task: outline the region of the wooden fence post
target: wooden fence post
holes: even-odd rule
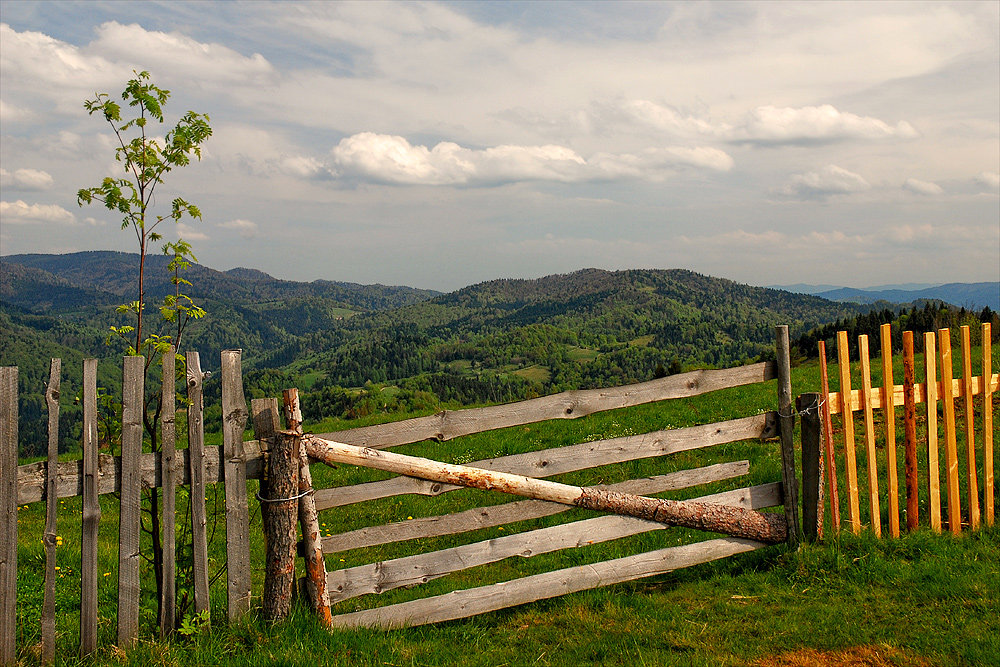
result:
[[[17,543],[17,501],[18,429],[18,367],[1,367],[0,372],[0,538],[0,593],[0,662],[6,665],[15,665]]]
[[[271,504],[268,523],[263,527],[266,532],[267,549],[263,598],[263,612],[265,619],[272,621],[284,619],[290,611],[291,596],[295,583],[294,577],[297,533],[296,527],[298,491],[297,479],[298,475],[300,436],[292,431],[284,431],[273,441],[268,459],[268,486],[271,496],[261,499]]]
[[[196,614],[210,614],[210,601],[208,569],[206,500],[203,404],[203,385],[204,375],[201,370],[199,352],[186,352],[186,360],[187,396],[189,401],[188,414],[188,441],[191,490],[190,495],[192,530],[194,609]]]
[[[916,530],[919,524],[919,501],[916,438],[916,408],[915,385],[914,340],[912,331],[903,331],[904,395],[904,446],[906,489],[906,523],[908,531]]]
[[[891,330],[891,324],[886,323],[880,327],[883,380],[881,396],[884,419],[884,431],[886,442],[886,448],[888,479],[887,483],[889,498],[889,524],[891,537],[899,537],[899,513],[898,480],[895,420],[894,387]]]
[[[801,416],[802,464],[802,517],[804,538],[813,542],[822,534],[823,498],[822,462],[820,453],[822,432],[820,416],[820,393],[807,393],[797,397],[796,408]]]
[[[222,367],[222,397],[224,452],[224,473],[226,504],[226,522],[228,597],[228,610],[230,622],[237,620],[250,609],[251,579],[249,552],[249,516],[247,496],[246,467],[242,438],[248,415],[243,389],[241,369],[241,350],[226,350],[221,353]]]
[[[160,609],[160,628],[161,636],[167,636],[173,632],[175,623],[176,605],[176,491],[178,464],[176,453],[176,428],[175,415],[176,399],[175,348],[171,345],[162,356],[161,413],[161,451],[160,458],[162,497],[162,526],[163,534],[162,547],[163,555]]]
[[[953,376],[952,351],[949,328],[943,328],[938,331],[940,360],[941,392],[944,408],[946,463],[947,469],[946,474],[948,505],[949,528],[952,533],[958,536],[961,532],[961,515],[957,447],[956,419],[953,390]]]
[[[843,427],[845,450],[845,471],[848,490],[849,517],[853,534],[859,534],[861,529],[855,438],[853,415],[854,407],[852,397],[848,336],[846,331],[838,331],[838,364],[840,384],[841,410],[841,418]]]
[[[872,404],[873,396],[871,381],[868,335],[861,334],[859,338],[859,359],[862,375],[861,399],[865,430],[866,452],[870,506],[870,526],[877,537],[881,537],[881,517],[877,463],[877,453],[875,444],[874,417]]]
[[[983,397],[984,463],[984,508],[985,522],[987,526],[994,526],[994,472],[993,451],[994,439],[992,405],[992,390],[991,323],[982,323],[982,357]]]
[[[123,357],[123,378],[120,505],[118,595],[118,646],[131,647],[137,639],[138,629],[140,586],[140,562],[141,478],[140,461],[143,438],[144,384],[145,357],[138,355]]]
[[[300,496],[298,504],[298,515],[301,528],[306,570],[306,586],[313,609],[325,627],[333,627],[326,584],[327,579],[323,549],[315,501],[312,494],[312,480],[308,457],[304,447],[299,447],[299,468],[298,491]],[[297,389],[293,388],[283,391],[283,397],[288,429],[302,435],[300,404]]]
[[[281,428],[278,398],[261,398],[251,400],[251,415],[254,432],[262,450],[263,458],[263,468],[259,483],[258,497],[265,543],[265,554],[268,548],[267,543],[268,532],[266,528],[270,522],[270,504],[265,499],[272,497],[268,477],[268,461],[270,454],[269,449]]]
[[[83,397],[82,452],[83,461],[81,543],[81,573],[80,650],[81,656],[87,656],[96,650],[97,640],[98,601],[97,597],[98,575],[98,533],[101,514],[99,499],[98,479],[99,475],[98,458],[99,439],[97,405],[97,375],[98,359],[88,358],[83,361],[82,393]]]
[[[41,620],[41,662],[46,663],[53,662],[55,657],[55,597],[57,526],[57,483],[59,427],[59,409],[61,360],[53,357],[50,364],[50,373],[45,395],[48,412],[48,445],[46,471],[46,517],[43,540],[46,558],[43,605]]]
[[[936,340],[934,332],[924,332],[925,387],[925,400],[927,428],[929,507],[931,529],[937,532],[941,532],[941,509],[938,432],[937,417],[938,385],[936,366]]]
[[[971,354],[971,330],[969,326],[965,325],[960,327],[961,339],[963,376],[962,380],[964,415],[964,423],[967,448],[967,481],[970,529],[975,530],[979,529],[980,519],[977,461],[975,445],[975,404],[973,390],[973,376]]]
[[[839,532],[840,524],[840,517],[839,496],[834,441],[829,395],[830,395],[825,341],[819,341],[820,360],[821,366],[822,400],[823,436],[825,447],[826,469],[828,494],[830,499],[832,532]]]
[[[781,325],[776,328],[776,354],[778,374],[778,404],[782,466],[782,479],[788,544],[792,547],[797,547],[801,536],[801,528],[798,515],[798,482],[796,474],[794,446],[794,427],[795,417],[792,397],[790,363],[790,345],[788,325]]]

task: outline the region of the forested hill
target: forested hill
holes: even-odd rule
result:
[[[549,390],[645,380],[671,367],[731,366],[772,351],[776,324],[789,324],[793,337],[819,325],[859,313],[857,305],[834,303],[821,298],[744,285],[680,270],[650,270],[608,271],[591,269],[533,280],[495,280],[399,309],[355,317],[330,331],[313,333],[277,352],[267,363],[278,368],[295,360],[325,375],[329,383],[355,387],[367,380],[386,382],[447,368],[451,370],[511,372],[544,385]]]
[[[109,251],[91,251],[59,255],[43,254],[23,254],[2,257],[3,277],[0,281],[0,295],[5,303],[12,303],[28,310],[39,310],[38,305],[50,303],[57,308],[71,298],[69,292],[73,287],[99,303],[118,303],[135,295],[139,258],[138,254]],[[193,297],[249,302],[260,302],[281,299],[323,298],[340,307],[359,310],[376,310],[396,308],[428,299],[441,293],[411,288],[318,280],[309,283],[281,280],[255,269],[236,268],[223,272],[193,263],[183,277],[193,283],[185,292]],[[174,291],[167,268],[171,258],[161,254],[150,254],[146,261],[146,288],[149,299],[157,300]],[[52,285],[59,285],[65,293],[54,302],[49,298]],[[17,286],[10,286],[10,277],[14,277],[15,264],[35,271],[17,271]]]

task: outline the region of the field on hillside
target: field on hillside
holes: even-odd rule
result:
[[[288,621],[271,626],[259,618],[259,599],[249,617],[235,626],[226,626],[224,577],[213,584],[213,630],[164,642],[154,638],[155,607],[143,608],[140,645],[126,653],[114,649],[117,564],[116,503],[112,496],[102,496],[99,653],[83,663],[73,655],[78,645],[79,547],[79,497],[61,501],[57,623],[59,664],[189,665],[613,665],[993,665],[1000,657],[1000,530],[992,528],[954,538],[923,529],[897,540],[842,534],[791,552],[781,545],[637,582],[562,597],[455,622],[393,631],[372,630],[325,632],[299,604]],[[648,431],[731,419],[775,408],[774,382],[707,395],[466,437],[442,443],[418,443],[398,450],[455,462]],[[599,561],[636,548],[652,548],[702,539],[696,532],[672,528],[618,543],[485,566],[428,585],[464,588],[564,566]],[[18,653],[21,664],[36,663],[44,558],[41,540],[45,507],[37,503],[19,509]],[[690,489],[689,496],[780,479],[777,442],[749,441],[632,464],[626,472],[633,477],[739,458],[751,460],[751,477]],[[373,519],[400,520],[473,506],[485,500],[480,492],[462,491],[434,498],[410,497],[387,499],[363,517],[349,507],[320,514],[326,532],[342,532]],[[413,543],[327,556],[331,568],[451,545],[448,538],[436,538],[434,544]],[[316,486],[350,483],[378,478],[380,473],[343,466],[334,471],[313,465]],[[262,536],[258,511],[251,522],[254,592],[259,595],[263,573]],[[794,394],[819,390],[818,366],[813,362],[792,370]],[[402,590],[340,604],[334,613],[411,598],[415,592]],[[357,426],[366,422],[337,420],[306,426],[312,433]],[[579,484],[611,482],[588,471],[555,478]],[[212,541],[213,573],[224,563],[224,541]],[[502,533],[486,528],[465,539],[482,539]],[[222,509],[220,496],[209,490],[210,508]],[[251,507],[256,508],[256,483],[250,482]]]

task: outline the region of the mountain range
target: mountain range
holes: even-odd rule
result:
[[[971,310],[980,310],[984,307],[988,307],[995,311],[1000,311],[1000,282],[982,282],[978,283],[959,283],[937,284],[911,283],[860,288],[854,288],[830,285],[819,285],[799,284],[770,286],[776,289],[818,296],[834,301],[870,304],[880,301],[895,303],[909,303],[919,300],[937,300]]]
[[[532,280],[498,279],[445,294],[406,287],[315,281],[307,283],[281,280],[247,267],[221,271],[194,264],[182,276],[191,282],[181,290],[208,314],[188,325],[180,349],[200,352],[203,370],[218,368],[220,350],[242,348],[245,388],[249,396],[270,396],[291,385],[303,390],[304,406],[314,417],[356,415],[405,402],[406,409],[435,409],[442,403],[470,404],[505,401],[567,389],[621,385],[696,367],[729,367],[773,354],[775,325],[788,324],[793,340],[820,327],[871,312],[900,311],[900,306],[886,302],[861,304],[775,289],[745,285],[684,270],[584,270]],[[89,355],[104,359],[99,368],[100,384],[112,391],[120,379],[120,360],[125,344],[108,336],[110,328],[131,323],[116,307],[123,302],[134,300],[138,255],[114,252],[87,252],[62,255],[13,255],[0,258],[0,365],[19,365],[22,385],[21,416],[30,424],[28,441],[44,441],[44,388],[51,356],[64,359],[64,397],[72,397],[80,360]],[[147,257],[147,332],[176,336],[174,324],[160,329],[155,304],[175,289],[164,256]],[[67,403],[65,417],[72,420],[75,408]],[[358,409],[359,399],[372,404]]]

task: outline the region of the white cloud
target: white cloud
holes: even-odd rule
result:
[[[112,21],[103,24],[97,29],[98,39],[89,46],[91,50],[113,60],[137,63],[142,63],[143,69],[177,78],[192,77],[195,82],[232,83],[250,84],[255,86],[273,84],[277,78],[276,70],[259,52],[247,57],[232,49],[216,43],[203,43],[178,32],[167,33],[147,30],[137,24],[125,25]]]
[[[833,195],[857,193],[869,190],[871,186],[862,176],[840,167],[831,164],[816,172],[807,172],[803,174],[796,174],[791,177],[790,182],[779,191],[781,194],[806,199],[823,199]]]
[[[26,168],[18,169],[12,173],[0,167],[0,182],[3,186],[13,188],[18,190],[35,191],[40,191],[49,189],[53,183],[53,179],[51,175],[44,171]]]
[[[216,225],[221,228],[237,231],[241,237],[247,238],[251,238],[258,235],[258,224],[252,221],[243,219],[236,219],[229,221]]]
[[[910,192],[921,195],[932,196],[943,194],[943,189],[937,184],[916,179],[910,178],[905,181],[902,187]]]
[[[5,122],[18,122],[32,118],[34,114],[30,109],[13,105],[6,102],[0,99],[0,121]]]
[[[820,106],[810,106],[798,108],[766,106],[760,106],[746,116],[742,123],[730,133],[731,140],[772,144],[791,143],[824,143],[848,140],[876,140],[893,138],[910,139],[918,136],[916,131],[908,122],[900,121],[894,126],[876,118],[859,116],[851,113],[843,112],[828,104]]]
[[[976,176],[975,181],[987,188],[995,190],[1000,189],[1000,173],[985,171]]]
[[[174,224],[178,240],[179,239],[183,239],[186,241],[204,241],[209,239],[210,237],[203,232],[198,230],[183,222],[178,222]]]
[[[647,149],[637,154],[596,153],[589,161],[569,148],[555,145],[531,146],[502,145],[484,149],[469,149],[452,142],[442,142],[429,149],[422,145],[411,145],[404,137],[364,132],[343,139],[331,152],[335,165],[343,172],[363,179],[389,183],[435,185],[491,185],[521,181],[552,181],[569,183],[608,180],[659,180],[681,167],[694,167],[722,171],[730,170],[734,161],[724,151],[709,147],[671,147]]]
[[[74,214],[58,205],[36,204],[28,204],[20,200],[14,202],[0,201],[0,219],[5,223],[23,225],[34,225],[46,223],[75,224],[76,220]]]

